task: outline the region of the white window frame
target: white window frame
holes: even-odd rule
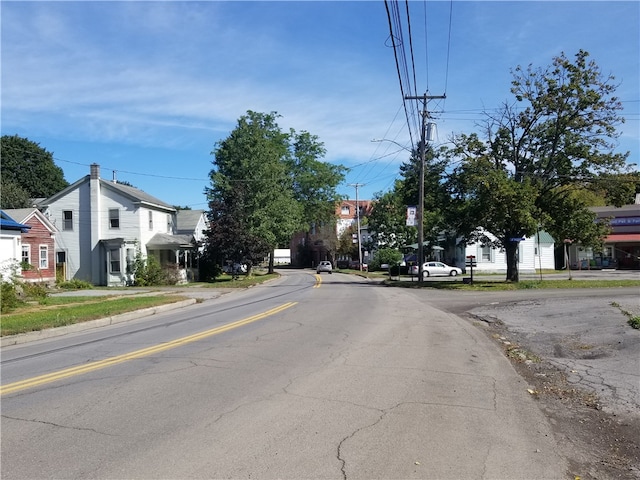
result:
[[[38,264],[40,269],[48,269],[49,267],[48,254],[49,248],[48,250],[48,245],[44,245],[43,244],[39,245],[39,262]],[[44,256],[43,254],[44,251]]]
[[[120,256],[120,248],[109,249],[109,272],[113,274],[120,274],[122,269],[122,264]],[[114,269],[114,266],[117,266],[117,269]]]
[[[109,229],[120,229],[120,220],[119,209],[117,208],[111,208],[108,210],[109,220]]]
[[[347,205],[345,205],[341,207],[341,215],[349,215],[350,213],[350,207]]]
[[[148,221],[149,230],[152,231],[153,229],[153,211],[149,210]]]
[[[64,231],[73,231],[73,211],[71,210],[63,210],[62,215],[62,220],[63,224],[62,229]],[[69,214],[69,218],[67,218],[67,214]]]
[[[21,262],[25,262],[30,265],[31,265],[31,245],[29,244],[22,244],[22,247]]]
[[[487,246],[478,245],[478,250],[476,258],[477,258],[477,263],[494,263],[495,261],[495,257],[494,250],[491,246],[487,245]],[[489,254],[487,259],[484,258],[484,253],[485,249],[488,249]]]

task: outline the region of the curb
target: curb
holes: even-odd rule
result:
[[[60,327],[6,336],[0,338],[0,347],[3,347],[22,344],[44,339],[62,336],[71,333],[112,325],[129,321],[134,319],[146,317],[154,315],[158,313],[169,311],[197,303],[197,299],[189,299],[170,304],[147,308],[108,317]]]

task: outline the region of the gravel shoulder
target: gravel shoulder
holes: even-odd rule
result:
[[[632,329],[627,323],[628,317],[622,310],[640,316],[640,302],[637,296],[617,296],[613,293],[610,298],[563,298],[529,299],[472,308],[466,314],[500,344],[518,372],[529,383],[529,393],[537,399],[543,412],[549,417],[563,455],[569,460],[573,475],[582,479],[640,479],[640,331]]]

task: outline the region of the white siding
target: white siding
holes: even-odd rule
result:
[[[542,269],[555,269],[554,254],[554,244],[545,243],[541,243],[539,249],[540,255],[536,255],[537,242],[535,234],[533,237],[529,237],[519,243],[519,273],[535,273],[536,269],[540,269],[540,263],[542,263]],[[480,244],[468,244],[465,249],[465,257],[471,255],[476,256],[477,267],[474,267],[474,271],[480,273],[506,273],[507,268],[506,257],[506,251],[502,249],[491,248],[491,261],[483,261],[482,256],[482,249]],[[488,232],[484,232],[489,238],[494,239],[496,238]]]
[[[19,264],[20,264],[22,252],[21,243],[21,232],[18,230],[14,231],[9,230],[1,232],[0,236],[0,275],[2,280],[9,281],[14,273],[12,270],[14,267],[19,270],[15,273],[20,274]]]

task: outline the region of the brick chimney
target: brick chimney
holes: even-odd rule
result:
[[[99,164],[90,164],[90,178],[93,179],[99,179],[100,177],[100,168]]]

